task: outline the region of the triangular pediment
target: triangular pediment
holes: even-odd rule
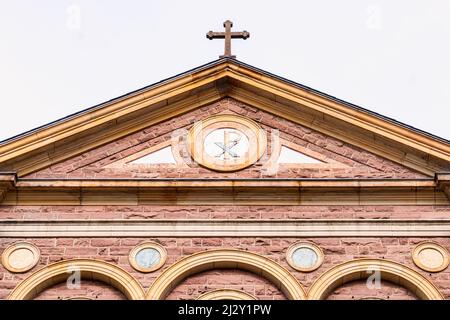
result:
[[[322,93],[263,71],[233,59],[224,58],[136,91],[2,142],[0,146],[0,172],[15,172],[20,177],[38,175],[43,172],[55,172],[63,178],[87,168],[98,178],[104,170],[113,170],[113,163],[140,152],[142,156],[126,163],[127,172],[141,172],[132,166],[165,165],[153,159],[148,163],[139,163],[146,159],[155,158],[162,142],[166,142],[175,129],[191,127],[196,118],[192,115],[207,117],[211,110],[216,113],[227,112],[246,116],[266,127],[272,118],[278,121],[275,125],[280,132],[280,145],[319,161],[319,163],[292,163],[284,169],[292,176],[307,176],[305,165],[326,166],[345,172],[349,168],[366,171],[354,177],[393,176],[409,172],[410,176],[432,176],[437,172],[450,171],[450,145],[448,141],[420,131]],[[295,127],[311,132],[296,137]],[[178,155],[174,157],[175,163],[165,163],[171,166],[179,166]],[[120,143],[128,139],[127,148]],[[319,168],[325,177],[327,169]],[[291,166],[296,164],[300,166],[296,169]],[[241,108],[247,108],[243,114]]]
[[[129,179],[204,178],[298,178],[328,179],[333,178],[358,179],[363,178],[414,179],[427,177],[421,173],[330,136],[241,102],[231,98],[224,98],[218,101],[151,126],[99,147],[26,176],[26,178],[59,178],[76,179],[91,178],[104,179],[125,178]],[[233,130],[233,121],[239,122],[238,126],[247,121],[261,129],[266,140],[261,148],[265,150],[254,162],[245,164],[242,168],[234,168],[228,171],[222,167],[210,166],[195,157],[190,148],[189,135],[200,122],[203,127],[208,127],[208,123],[217,128],[219,145],[225,130]],[[212,150],[214,158],[220,156],[217,152],[221,148],[217,148]],[[211,130],[206,132],[204,142],[208,140]],[[238,151],[233,147],[229,156]],[[224,119],[213,123],[210,119]],[[228,139],[233,140],[232,131]],[[247,143],[252,144],[249,137]]]

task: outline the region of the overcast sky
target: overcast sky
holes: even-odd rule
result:
[[[233,40],[232,50],[239,60],[353,103],[450,140],[450,0],[422,0],[368,1],[364,0],[318,1],[182,1],[38,0],[0,1],[0,140],[4,139],[216,59],[223,51],[223,40],[206,40],[205,33],[210,30],[222,31],[225,19],[233,20],[235,31],[248,30],[252,36],[247,40]]]

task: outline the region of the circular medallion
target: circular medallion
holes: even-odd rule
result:
[[[312,243],[308,242],[299,242],[301,243],[296,243],[289,247],[286,253],[286,257],[288,262],[291,267],[299,271],[306,272],[310,272],[319,268],[323,261],[324,256],[322,251],[319,247]]]
[[[165,262],[167,256],[167,252],[162,246],[157,243],[153,242],[146,242],[139,245],[132,249],[129,255],[129,261],[132,267],[137,270],[143,272],[151,272],[156,270],[160,268]]]
[[[422,242],[413,250],[412,255],[413,260],[417,267],[429,272],[439,272],[445,269],[449,264],[450,260],[448,251],[443,247],[436,243],[432,242]]]
[[[26,272],[33,268],[38,262],[40,257],[40,253],[38,248],[34,245],[30,243],[26,242],[20,242],[11,245],[5,249],[2,255],[2,263],[5,268],[11,272],[15,273],[19,273]]]
[[[194,160],[201,165],[210,169],[218,171],[234,171],[242,169],[251,165],[260,159],[266,148],[267,140],[265,132],[255,121],[236,115],[230,115],[226,114],[213,116],[201,121],[197,122],[191,129],[188,136],[188,141],[189,151]]]

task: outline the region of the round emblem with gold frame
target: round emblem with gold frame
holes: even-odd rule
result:
[[[146,273],[152,272],[157,270],[163,266],[167,258],[167,252],[163,246],[155,242],[151,241],[147,241],[138,245],[131,250],[129,254],[129,261],[132,267],[136,270],[141,272]]]
[[[430,272],[438,272],[442,271],[447,268],[450,263],[450,259],[448,251],[442,246],[434,242],[429,241],[425,241],[418,244],[414,249],[412,253],[413,262],[421,269]]]
[[[198,163],[203,166],[216,171],[228,172],[243,169],[253,164],[259,160],[266,150],[267,140],[265,132],[257,123],[250,119],[236,115],[223,114],[213,116],[198,122],[193,126],[189,132],[187,140],[188,144],[188,149],[193,159]]]
[[[311,242],[305,242],[301,241],[295,243],[288,248],[286,252],[286,258],[289,265],[293,268],[299,271],[304,272],[311,272],[317,269],[322,265],[324,258],[324,254],[321,248],[315,244]]]
[[[33,244],[25,241],[15,243],[6,248],[2,254],[2,264],[4,268],[13,273],[23,273],[28,271],[35,267],[39,260],[40,256],[40,252],[38,248]]]

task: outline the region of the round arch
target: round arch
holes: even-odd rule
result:
[[[298,300],[305,299],[306,295],[304,289],[294,276],[286,269],[274,261],[270,259],[254,253],[235,249],[217,249],[196,253],[179,260],[161,273],[149,289],[145,298],[153,300],[163,299],[169,294],[172,289],[187,277],[197,273],[217,268],[226,269],[240,269],[252,272],[265,278],[277,286],[289,299]]]
[[[432,282],[417,272],[410,268],[397,262],[381,259],[357,259],[348,261],[333,267],[320,276],[313,284],[309,290],[308,295],[308,299],[313,300],[318,300],[323,299],[336,288],[348,282],[361,279],[365,279],[371,276],[375,271],[379,271],[382,279],[402,286],[410,290],[417,295],[420,299],[433,300],[440,300],[445,299]]]
[[[142,287],[138,281],[124,269],[104,261],[91,259],[71,259],[57,262],[46,266],[35,272],[21,282],[11,293],[8,298],[10,300],[20,300],[31,299],[47,288],[55,284],[66,281],[70,273],[79,270],[81,279],[98,280],[111,285],[124,294],[128,299],[133,300],[143,299],[145,295]]]

